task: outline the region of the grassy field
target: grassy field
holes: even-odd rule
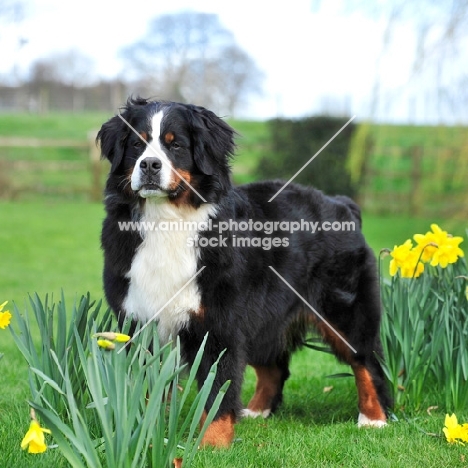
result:
[[[447,445],[444,439],[427,435],[423,431],[440,435],[443,424],[443,412],[434,410],[431,416],[406,409],[408,421],[401,409],[395,410],[399,420],[383,430],[356,430],[355,421],[357,415],[356,396],[353,379],[332,379],[325,376],[348,371],[347,367],[337,363],[333,357],[305,349],[294,357],[292,368],[292,376],[286,384],[284,405],[278,414],[267,420],[244,420],[238,425],[236,435],[238,440],[230,451],[201,450],[194,467],[276,467],[345,466],[388,467],[421,465],[426,467],[446,466],[467,466],[463,459],[467,449]],[[100,204],[46,202],[0,203],[0,257],[2,261],[0,272],[0,301],[14,301],[22,310],[27,305],[27,292],[52,293],[58,298],[62,287],[69,305],[81,294],[89,290],[94,298],[102,298],[101,277],[102,257],[99,247],[99,233],[104,211]],[[52,450],[43,455],[32,456],[21,452],[19,443],[29,425],[27,370],[7,331],[1,331],[0,352],[5,353],[0,363],[0,440],[0,467],[19,468],[63,467],[67,466],[56,451]],[[425,232],[431,220],[366,217],[364,221],[365,232],[375,252],[401,242],[415,232]],[[250,370],[246,377],[243,400],[247,402],[254,389],[254,375]],[[438,405],[437,395],[431,395],[428,388],[428,405]],[[334,391],[324,394],[323,387],[332,385]]]
[[[328,375],[349,371],[347,367],[339,364],[328,354],[305,350],[293,357],[292,374],[285,387],[285,403],[277,414],[266,420],[243,420],[236,428],[237,441],[229,451],[201,450],[193,466],[202,468],[291,467],[391,467],[410,466],[439,467],[443,466],[468,467],[468,454],[465,447],[448,445],[442,435],[444,413],[441,407],[429,414],[424,411],[417,412],[410,408],[395,408],[397,420],[382,430],[356,429],[357,401],[353,378],[331,379]],[[6,300],[14,301],[22,311],[27,307],[27,293],[52,294],[58,299],[62,288],[69,307],[76,298],[89,291],[96,300],[102,298],[101,271],[103,262],[98,240],[104,212],[101,204],[87,203],[84,197],[59,198],[55,196],[26,194],[17,202],[0,201],[0,303]],[[21,451],[19,444],[29,425],[27,369],[7,330],[0,330],[0,353],[5,353],[0,365],[0,468],[32,468],[67,467],[66,463],[56,450],[49,450],[43,455],[29,455]],[[0,136],[86,139],[88,130],[98,128],[110,115],[67,115],[43,116],[0,116]],[[417,232],[426,232],[433,221],[454,234],[463,236],[466,223],[458,221],[414,218],[398,216],[380,217],[364,214],[364,233],[375,252],[402,242]],[[260,152],[269,146],[267,124],[260,122],[230,122],[241,135],[238,140],[238,156],[233,165],[236,183],[248,182],[255,178],[254,171]],[[0,159],[18,159],[79,161],[88,156],[82,151],[70,150],[0,149]],[[437,136],[432,128],[423,128],[410,132],[390,126],[385,133],[378,134],[390,146],[399,141],[410,146],[418,139],[438,138],[445,141],[450,135]],[[74,176],[82,179],[80,183],[87,184],[87,173],[78,174],[30,174],[29,184],[47,183],[68,184]],[[247,403],[255,385],[253,374],[249,369],[244,384],[243,401]],[[427,406],[440,404],[437,396],[427,389]],[[468,421],[468,410],[458,418],[463,422]],[[334,386],[331,392],[323,393],[325,386]],[[388,269],[388,258],[383,264],[384,271]],[[459,138],[459,132],[451,136]]]

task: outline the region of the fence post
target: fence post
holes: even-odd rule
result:
[[[423,153],[423,148],[420,146],[413,146],[410,153],[412,161],[411,178],[410,201],[409,199],[410,210],[410,214],[416,216],[421,214],[422,202],[423,202],[422,197],[421,186],[423,170],[422,171]]]
[[[101,181],[102,167],[102,163],[100,160],[100,149],[96,143],[97,131],[93,130],[88,133],[89,152],[91,172],[91,180],[90,197],[92,201],[102,201],[102,186]]]
[[[362,150],[364,151],[364,155],[359,179],[356,184],[357,188],[356,201],[360,207],[364,210],[368,209],[373,210],[371,197],[369,197],[369,190],[371,186],[372,164],[371,158],[375,150],[375,144],[370,137],[368,138]]]

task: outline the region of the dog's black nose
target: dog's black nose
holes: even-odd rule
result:
[[[162,164],[160,159],[159,159],[155,157],[147,157],[140,162],[140,168],[143,174],[146,175],[154,175],[160,172]]]

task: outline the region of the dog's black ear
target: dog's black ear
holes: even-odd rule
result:
[[[207,175],[212,175],[216,172],[216,168],[220,166],[227,167],[229,158],[233,155],[235,147],[234,139],[235,131],[226,123],[212,112],[202,107],[196,106],[188,106],[194,139],[193,143],[194,147],[194,157],[195,163],[200,171]]]
[[[96,141],[100,142],[101,154],[103,158],[107,158],[111,163],[111,173],[115,172],[119,166],[123,158],[124,152],[125,142],[127,134],[127,127],[123,121],[119,116],[115,116],[103,124],[97,135]]]

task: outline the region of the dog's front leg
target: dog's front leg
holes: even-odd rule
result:
[[[202,439],[201,446],[225,447],[229,447],[234,437],[234,426],[240,414],[242,407],[240,396],[243,373],[245,369],[245,361],[241,359],[238,350],[227,348],[224,341],[217,339],[210,333],[208,338],[203,356],[197,375],[197,379],[199,388],[203,385],[211,367],[223,350],[226,350],[219,361],[217,371],[210,394],[206,403],[204,412],[200,423],[201,427],[205,424],[206,417],[222,387],[226,381],[230,381],[229,387],[222,401],[214,419],[208,427]]]
[[[235,419],[234,412],[230,412],[219,416],[209,425],[202,439],[201,444],[202,447],[210,446],[218,448],[228,448],[231,444],[234,437],[234,429]],[[204,411],[202,418],[200,422],[200,428],[204,425],[207,413]]]

